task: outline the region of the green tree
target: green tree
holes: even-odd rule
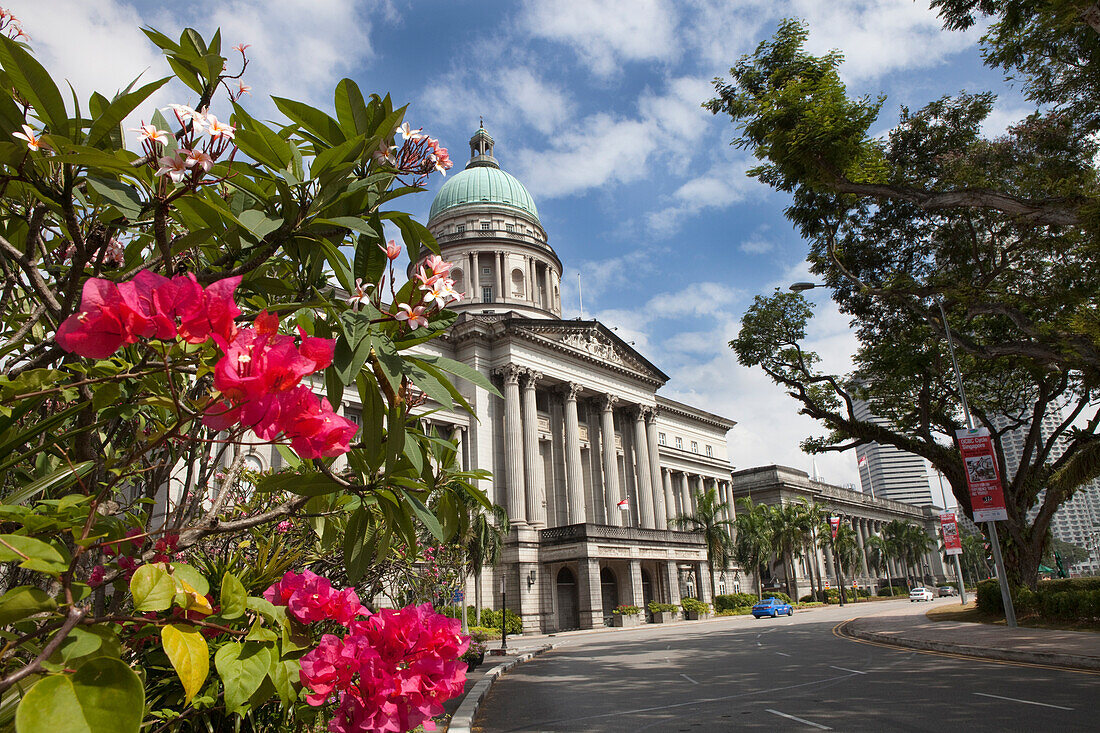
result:
[[[733,533],[735,525],[732,520],[722,518],[724,508],[719,499],[717,490],[712,488],[696,493],[696,507],[694,512],[676,515],[671,521],[672,525],[679,529],[700,534],[705,542],[710,573],[711,599],[716,596],[715,572],[720,569],[728,569],[734,548]]]
[[[890,557],[885,538],[879,535],[873,535],[867,539],[866,543],[868,551],[868,563],[872,571],[876,573],[883,573],[886,575],[889,587],[893,588],[893,581],[890,568]]]
[[[811,268],[831,289],[841,311],[853,317],[860,345],[852,375],[822,373],[816,355],[801,348],[811,309],[798,294],[780,293],[756,299],[733,346],[742,364],[760,367],[798,401],[800,411],[822,422],[831,435],[805,444],[812,451],[845,450],[872,441],[927,457],[947,478],[964,512],[972,512],[960,458],[950,446],[963,422],[938,303],[942,301],[960,353],[960,363],[975,421],[992,432],[1000,466],[1006,466],[1002,439],[1009,430],[1023,431],[1025,449],[1015,473],[1002,476],[1009,516],[1002,541],[1011,582],[1033,585],[1052,514],[1084,481],[1100,473],[1096,388],[1100,381],[1100,248],[1096,247],[1095,104],[1081,101],[1095,68],[1096,51],[1090,46],[1077,72],[1069,61],[1057,61],[1068,100],[1042,109],[994,141],[980,135],[994,100],[990,94],[963,94],[934,101],[919,111],[905,109],[885,141],[868,133],[878,121],[884,98],[850,98],[839,76],[840,54],[812,55],[805,52],[806,26],[787,20],[772,38],[731,68],[731,79],[715,81],[717,95],[707,107],[730,115],[741,133],[734,143],[752,151],[763,163],[749,173],[792,197],[786,214],[809,242]],[[986,40],[990,61],[1022,75],[1029,90],[1043,95],[1036,58],[1058,45],[1008,50],[1014,32],[1035,33],[1023,43],[1060,33],[1049,12],[1034,28],[1017,10],[1037,3],[962,2],[943,2],[946,21],[960,25],[969,11],[1000,13],[1001,26]],[[1085,48],[1080,34],[1094,32],[1079,19],[1063,27],[1068,49]],[[865,400],[889,425],[855,419],[855,399]],[[1056,431],[1042,433],[1042,418],[1068,405]]]
[[[1056,567],[1055,553],[1057,552],[1060,556],[1067,569],[1081,562],[1088,560],[1090,556],[1088,549],[1056,538],[1052,538],[1043,561],[1044,564],[1052,568]]]
[[[805,517],[800,503],[782,503],[767,506],[769,529],[773,552],[779,559],[783,567],[788,595],[793,599],[797,599],[797,586],[795,582],[795,570],[794,565],[796,553],[800,551],[804,543],[806,531]]]
[[[762,573],[764,565],[770,565],[773,555],[769,514],[766,505],[756,504],[748,497],[744,497],[737,501],[740,506],[734,521],[735,537],[733,548],[733,557],[744,570],[750,569],[755,577],[758,600],[762,600]]]
[[[509,530],[509,521],[505,508],[494,504],[487,511],[482,507],[472,507],[472,512],[470,516],[469,529],[465,544],[468,572],[475,577],[475,610],[478,623],[480,623],[483,602],[482,597],[482,575],[485,568],[496,566],[501,561],[505,539]]]

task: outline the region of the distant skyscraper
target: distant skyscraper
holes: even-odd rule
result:
[[[880,498],[904,502],[916,506],[933,506],[932,494],[923,458],[888,445],[873,443],[857,447],[856,451],[862,491]],[[873,414],[866,402],[856,400],[854,407],[856,419],[890,427],[889,421]]]

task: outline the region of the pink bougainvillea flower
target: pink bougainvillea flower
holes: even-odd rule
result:
[[[129,128],[130,130],[138,133],[138,139],[140,142],[151,141],[164,145],[168,144],[170,133],[167,131],[157,129],[154,124],[144,124],[138,128]]]
[[[168,289],[173,288],[172,281],[165,277],[143,269],[132,280],[118,284],[118,290],[124,307],[121,311],[121,318],[127,330],[126,339],[127,343],[133,343],[140,337],[167,339],[176,338],[176,328],[172,312],[162,310],[156,294],[163,288]]]
[[[121,320],[122,299],[116,284],[110,281],[98,278],[90,278],[84,283],[80,311],[66,319],[57,330],[56,341],[64,350],[89,358],[103,359],[112,355],[121,347],[126,338],[126,331]]]
[[[194,276],[189,274],[175,278],[174,282],[178,283],[177,300],[175,312],[180,319],[179,334],[190,343],[203,343],[214,334],[221,336],[225,341],[230,341],[236,334],[237,328],[233,320],[242,313],[234,301],[233,295],[243,276],[237,276],[216,281],[204,289],[195,281]]]
[[[301,457],[309,459],[338,456],[350,450],[350,443],[360,428],[353,422],[334,413],[328,401],[317,397],[307,387],[299,385],[282,399],[279,419],[284,433],[291,441],[291,446]]]
[[[424,314],[425,310],[422,306],[412,307],[407,304],[402,303],[397,305],[401,312],[395,314],[395,318],[399,321],[406,321],[412,331],[416,331],[419,327],[428,325],[428,319]]]
[[[31,151],[37,151],[46,146],[35,133],[35,131],[29,126],[25,124],[22,127],[23,132],[13,132],[12,135],[17,138],[24,140]]]
[[[161,157],[158,161],[159,167],[154,176],[162,176],[167,174],[170,179],[176,183],[180,183],[186,176],[189,171],[186,158],[178,154],[172,154],[174,155]]]

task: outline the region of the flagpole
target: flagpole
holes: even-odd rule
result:
[[[858,467],[858,463],[862,462],[867,464],[868,482],[872,498],[872,499],[876,499],[873,485],[873,481],[871,473],[871,469],[869,459],[865,454],[861,460],[857,462],[857,469]]]

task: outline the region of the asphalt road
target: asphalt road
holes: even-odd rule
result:
[[[681,733],[738,730],[936,731],[1036,731],[1053,733],[1100,730],[1100,675],[955,658],[864,644],[835,636],[832,628],[842,620],[909,603],[896,601],[796,613],[792,618],[754,620],[751,616],[674,627],[556,636],[559,647],[520,666],[499,679],[481,705],[474,727],[483,733],[514,731],[673,731]],[[914,612],[926,611],[929,604],[914,604]],[[958,603],[953,599],[940,599],[933,603]]]

